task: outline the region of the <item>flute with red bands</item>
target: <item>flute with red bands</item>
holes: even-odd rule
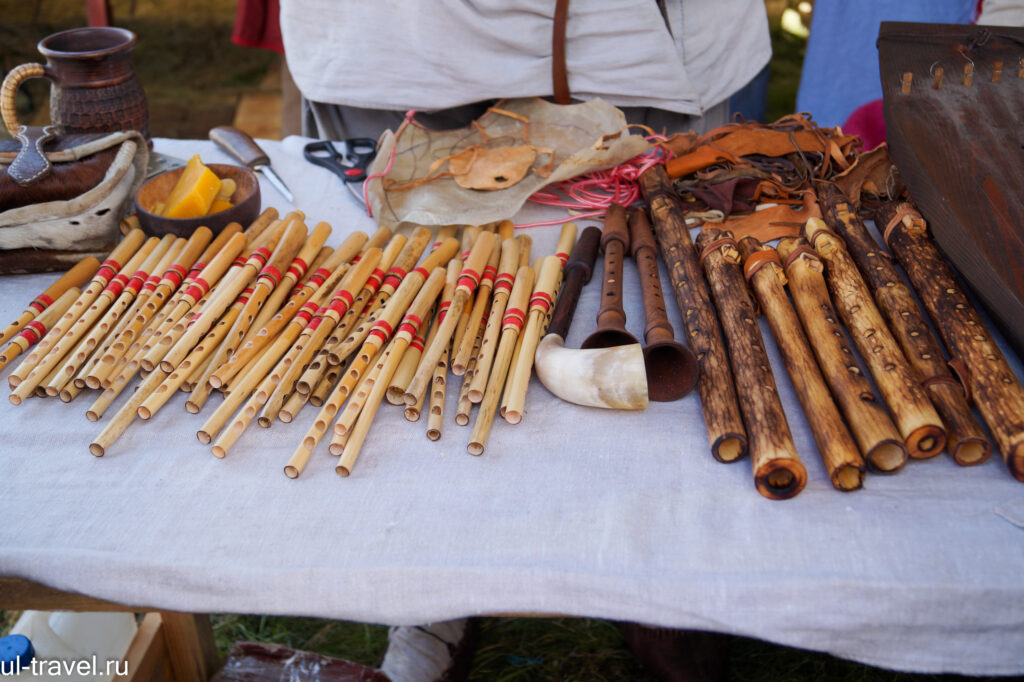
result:
[[[67,291],[72,288],[79,288],[92,278],[100,266],[99,260],[94,257],[90,256],[80,261],[37,296],[33,300],[19,317],[0,332],[0,345],[12,338],[30,322],[39,316]]]

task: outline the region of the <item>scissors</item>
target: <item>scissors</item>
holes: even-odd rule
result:
[[[365,205],[362,194],[354,185],[367,179],[367,168],[376,155],[376,142],[369,138],[351,138],[343,141],[318,140],[305,145],[303,152],[306,160],[331,171],[341,179],[344,185],[359,203]]]

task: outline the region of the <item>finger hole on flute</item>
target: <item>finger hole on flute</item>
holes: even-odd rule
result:
[[[867,453],[866,459],[874,470],[885,473],[893,473],[902,468],[907,460],[908,454],[905,446],[897,441],[887,440],[880,443]]]

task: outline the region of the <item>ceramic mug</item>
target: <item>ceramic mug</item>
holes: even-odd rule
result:
[[[148,107],[144,91],[133,70],[131,55],[137,39],[133,32],[118,27],[88,27],[68,30],[51,35],[39,41],[38,50],[47,60],[46,64],[29,63],[10,70],[0,87],[0,110],[6,128],[13,136],[21,125],[16,116],[15,97],[18,88],[25,79],[41,77],[51,81],[50,118],[61,134],[108,132],[130,129],[139,130],[148,141]]]

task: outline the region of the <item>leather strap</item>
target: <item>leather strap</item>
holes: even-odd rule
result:
[[[552,60],[552,75],[554,99],[557,104],[566,105],[571,103],[571,99],[568,82],[566,59],[566,28],[569,0],[556,0],[553,27]]]
[[[57,127],[49,126],[44,127],[26,126],[22,125],[14,137],[21,143],[20,152],[7,169],[8,175],[21,186],[25,187],[48,175],[51,169],[50,163],[43,151],[43,145],[55,137]]]

